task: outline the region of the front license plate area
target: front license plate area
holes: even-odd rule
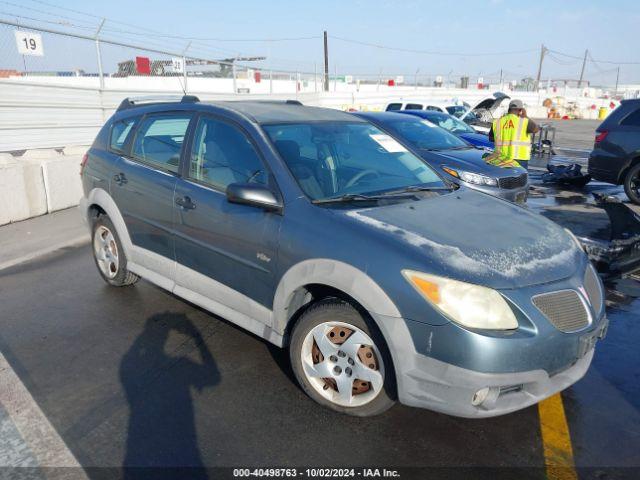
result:
[[[578,352],[578,358],[584,357],[595,345],[599,339],[603,339],[606,335],[608,325],[608,321],[609,320],[605,319],[600,327],[594,331],[587,334],[580,338]]]

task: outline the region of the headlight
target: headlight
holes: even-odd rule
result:
[[[468,183],[479,185],[497,186],[497,180],[493,178],[483,175],[459,170],[455,170],[449,167],[442,167],[444,171]]]
[[[461,180],[473,184],[493,186],[497,186],[497,179],[486,176],[469,172],[461,171],[459,172]]]
[[[417,291],[428,301],[454,322],[469,328],[499,330],[510,330],[518,327],[518,322],[512,310],[499,292],[490,288],[409,270],[403,270],[402,274]]]

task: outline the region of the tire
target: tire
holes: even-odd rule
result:
[[[303,313],[294,327],[289,347],[290,362],[297,380],[305,393],[318,403],[340,413],[363,417],[381,414],[395,403],[395,378],[392,362],[385,342],[377,328],[370,319],[364,317],[349,304],[338,299],[326,299],[314,304]]]
[[[127,259],[117,232],[108,215],[100,215],[94,220],[92,231],[92,246],[94,261],[102,278],[110,285],[118,287],[126,286],[134,284],[139,278],[137,275],[127,270]]]
[[[632,203],[640,205],[640,162],[631,168],[625,177],[624,182],[624,189],[626,194]]]

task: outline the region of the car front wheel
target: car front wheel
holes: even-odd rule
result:
[[[632,203],[636,204],[640,204],[640,162],[630,169],[625,178],[624,182],[624,186],[625,192]]]
[[[318,403],[339,412],[357,416],[370,416],[382,413],[393,405],[393,370],[386,345],[374,325],[370,325],[357,310],[347,303],[337,299],[328,299],[311,306],[301,317],[297,323],[292,334],[290,346],[290,358],[293,370],[299,383],[307,394]]]

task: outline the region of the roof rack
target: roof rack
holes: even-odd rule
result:
[[[240,100],[232,100],[232,102],[241,102],[239,103],[245,102],[258,103],[265,104],[284,105],[288,105],[305,106],[300,101],[291,99],[281,100],[267,99],[249,100],[244,99]]]
[[[176,102],[183,103],[197,103],[200,101],[198,97],[193,95],[162,95],[158,96],[127,97],[121,102],[116,111],[120,111],[140,106],[165,103],[172,103]]]

